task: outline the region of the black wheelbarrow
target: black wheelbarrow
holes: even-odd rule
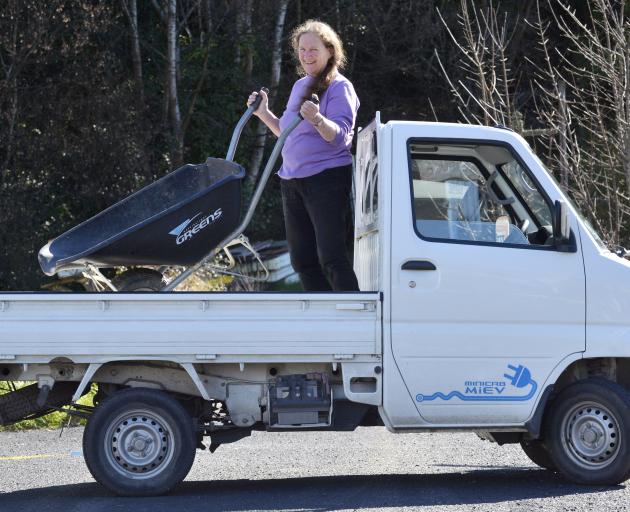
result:
[[[258,183],[247,212],[241,221],[241,182],[246,173],[243,167],[232,161],[242,130],[260,102],[260,96],[258,101],[247,109],[237,124],[225,159],[209,158],[202,164],[188,164],[170,173],[73,228],[46,244],[39,252],[39,263],[45,274],[50,275],[70,270],[82,272],[93,284],[94,289],[110,289],[114,291],[153,290],[172,290],[203,265],[225,249],[229,258],[229,246],[238,242],[253,250],[243,233],[250,221],[287,136],[301,121],[299,115],[279,137]],[[144,268],[131,279],[115,281],[107,279],[99,269],[115,267],[187,267],[166,286],[162,273],[157,270]]]

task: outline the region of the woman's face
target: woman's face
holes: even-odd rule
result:
[[[306,74],[310,76],[315,76],[319,75],[326,65],[332,54],[330,50],[326,48],[322,40],[318,35],[311,33],[305,33],[299,37],[298,45],[299,61]]]

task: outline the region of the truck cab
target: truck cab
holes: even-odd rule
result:
[[[583,227],[574,214],[569,221],[569,239],[556,242],[553,229],[555,202],[567,200],[534,156],[524,140],[509,130],[470,126],[396,121],[380,126],[377,120],[359,134],[356,224],[358,241],[355,256],[361,287],[377,287],[387,290],[384,316],[388,325],[385,355],[400,375],[401,386],[386,386],[385,408],[392,425],[399,429],[422,425],[475,426],[487,424],[516,425],[526,423],[555,368],[581,358],[586,346],[585,329],[586,321],[585,268],[580,240]],[[362,249],[379,237],[379,252]],[[362,272],[364,268],[378,269],[378,276]]]
[[[421,429],[472,429],[493,442],[520,442],[531,457],[546,457],[547,447],[536,441],[543,431],[551,432],[552,405],[566,388],[569,394],[589,379],[606,386],[613,382],[627,391],[630,387],[630,296],[630,262],[607,249],[522,137],[508,129],[443,123],[391,122],[382,125],[378,117],[358,135],[355,264],[361,288],[384,290],[384,381],[381,414],[390,428],[400,432]],[[618,426],[605,421],[602,411],[586,412],[588,408],[573,413],[591,422],[570,421],[562,427],[594,441],[572,448],[572,459],[589,470],[601,468],[613,457]]]

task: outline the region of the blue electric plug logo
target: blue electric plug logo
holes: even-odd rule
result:
[[[436,399],[449,400],[453,398],[457,398],[463,401],[526,401],[532,398],[535,394],[537,390],[537,383],[532,378],[530,370],[522,365],[516,366],[509,364],[507,369],[514,373],[503,373],[508,382],[501,380],[468,380],[464,382],[464,391],[452,391],[447,394],[440,392],[436,392],[430,395],[416,394],[416,401],[420,402],[436,400]],[[515,388],[514,391],[525,388],[529,386],[531,390],[525,395],[521,396],[507,392],[508,386]]]
[[[514,373],[514,375],[504,374],[504,378],[505,377],[510,380],[512,385],[518,388],[522,388],[532,384],[537,387],[536,383],[532,380],[531,376],[531,372],[525,367],[521,365],[517,366],[508,365],[508,369],[512,370]]]

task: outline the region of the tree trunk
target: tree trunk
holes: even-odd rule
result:
[[[244,61],[244,67],[245,81],[248,85],[251,84],[251,80],[253,69],[253,64],[254,52],[253,47],[252,22],[253,0],[246,0],[245,4],[244,23],[245,48]]]
[[[568,143],[569,131],[566,92],[566,83],[561,79],[558,85],[559,99],[559,118],[558,137],[559,161],[561,177],[561,186],[566,193],[569,189],[569,166]]]
[[[196,106],[197,101],[201,93],[202,88],[208,74],[208,63],[211,50],[211,42],[209,37],[206,46],[204,60],[197,85],[190,101],[188,110],[182,123],[182,137],[185,137]]]
[[[252,22],[253,0],[239,0],[237,3],[236,35],[236,50],[235,63],[237,67],[243,66],[246,80],[249,86],[253,65],[252,27]]]
[[[269,86],[270,90],[270,98],[269,103],[271,108],[275,99],[281,74],[282,54],[282,43],[288,0],[280,0],[278,10],[275,28],[272,58],[271,78]],[[255,182],[259,174],[265,148],[267,133],[267,126],[259,120],[257,127],[253,152],[251,158],[248,179],[251,183]]]
[[[15,135],[15,128],[17,120],[18,108],[18,94],[17,81],[14,76],[10,82],[9,88],[10,90],[8,101],[9,105],[7,111],[6,128],[6,140],[3,141],[4,149],[4,157],[0,171],[0,186],[5,182],[10,164],[13,154],[13,150]]]
[[[213,30],[212,11],[212,5],[211,0],[205,0],[203,5],[204,5],[203,9],[204,23],[204,29],[206,33],[206,37],[209,37]]]
[[[19,31],[19,3],[14,1],[10,3],[11,18],[13,21],[11,29],[10,48],[7,48],[8,52],[13,58],[8,66],[3,62],[3,69],[5,81],[5,89],[0,88],[0,107],[7,109],[0,113],[0,118],[5,123],[4,130],[6,134],[6,138],[2,137],[2,133],[0,130],[0,143],[3,147],[4,153],[0,170],[0,186],[3,185],[7,177],[9,167],[13,154],[13,150],[18,109],[18,93],[17,72],[14,70],[17,68],[18,48],[17,44]]]
[[[169,116],[173,138],[171,156],[171,164],[174,169],[182,165],[183,158],[183,143],[181,115],[180,111],[177,86],[178,66],[178,62],[177,19],[177,0],[167,0],[167,90],[169,109]]]
[[[121,0],[125,13],[129,19],[130,27],[131,53],[134,79],[140,105],[143,109],[145,104],[144,93],[143,74],[138,21],[137,0]]]

